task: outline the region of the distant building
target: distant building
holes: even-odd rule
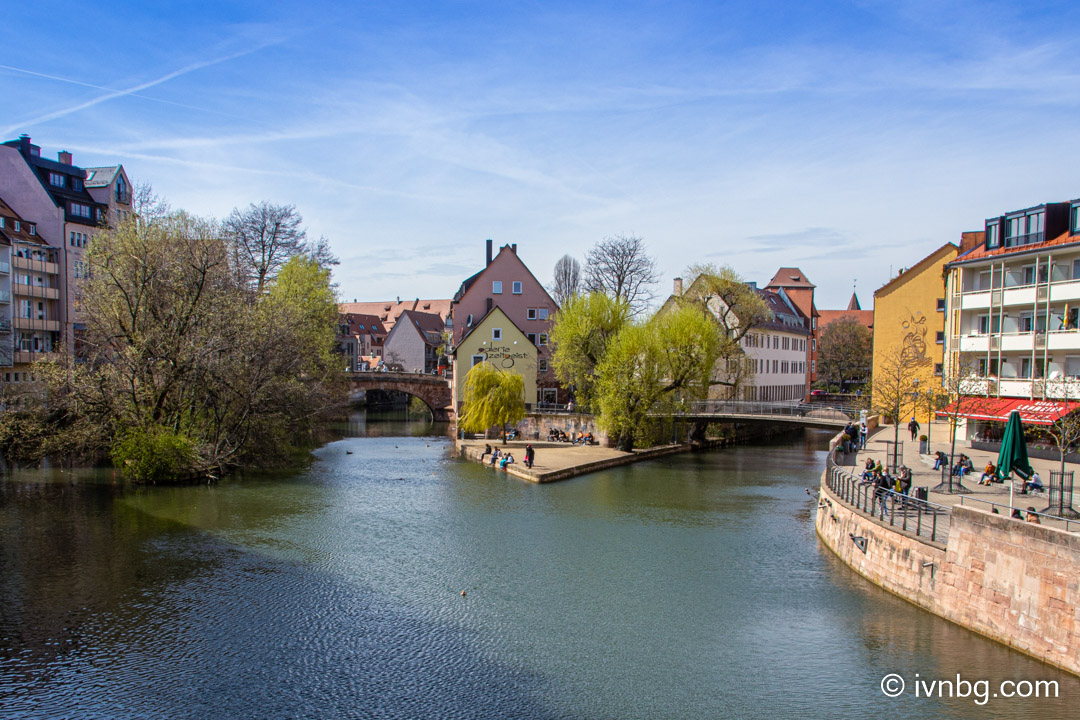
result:
[[[993,439],[1012,409],[1018,409],[1025,424],[1047,424],[1075,407],[1080,397],[1080,200],[1047,203],[986,219],[983,231],[964,234],[975,239],[945,266],[948,278],[946,335],[951,368],[958,368],[969,378],[962,386],[965,394],[989,399],[979,402],[967,428],[967,437]]]
[[[416,372],[431,373],[436,370],[440,351],[444,346],[443,337],[444,321],[436,314],[405,310],[399,316],[397,321],[383,342],[383,357],[386,364],[399,365],[405,372]]]
[[[519,375],[523,378],[524,401],[531,404],[538,395],[537,379],[539,375],[536,367],[542,351],[527,336],[525,332],[498,305],[474,320],[454,348],[453,378],[454,410],[460,414],[465,376],[473,366],[485,362],[500,370]]]
[[[812,377],[816,379],[818,374],[818,355],[817,340],[823,335],[830,324],[840,319],[850,319],[867,328],[872,338],[874,318],[874,310],[863,310],[854,290],[846,310],[818,310],[819,314],[815,336],[812,340],[812,352],[811,359]],[[851,378],[850,383],[845,377],[845,384],[858,386],[863,385],[870,381],[871,366],[866,366],[864,376]]]
[[[486,262],[484,268],[463,282],[453,299],[451,310],[454,356],[460,360],[461,354],[456,349],[477,323],[498,307],[514,326],[522,331],[529,342],[536,348],[535,377],[531,383],[527,381],[535,390],[525,397],[526,403],[566,401],[566,392],[560,397],[560,388],[550,364],[549,336],[557,304],[518,256],[516,244],[502,246],[496,256],[492,257],[492,240],[486,240]],[[454,392],[455,400],[460,400],[459,389],[455,382]]]
[[[368,368],[374,367],[383,358],[383,345],[389,331],[378,316],[355,313],[344,313],[339,315],[336,351],[342,354],[346,361],[346,370],[351,372],[363,369],[366,363]]]
[[[944,275],[945,266],[957,256],[959,249],[954,243],[945,243],[909,268],[903,270],[875,292],[873,327],[873,375],[878,376],[891,358],[900,358],[923,388],[941,388],[945,342],[946,297]],[[907,417],[914,415],[921,424],[929,421],[930,415],[922,404],[918,404],[913,396],[910,410],[903,411]]]
[[[743,335],[741,345],[745,362],[731,364],[722,379],[727,383],[713,386],[709,396],[716,398],[776,402],[790,402],[802,400],[808,392],[808,365],[811,320],[781,287],[778,291],[757,288],[755,283],[748,283],[764,302],[769,312],[769,318],[756,325]],[[683,292],[682,278],[675,278],[673,296],[666,302],[673,303],[675,297],[684,295],[693,298],[701,298],[704,291],[699,277]],[[705,297],[705,303],[714,317],[719,317],[723,307],[718,297]]]
[[[31,362],[59,348],[61,334],[59,251],[48,246],[38,235],[35,223],[24,220],[4,201],[0,199],[0,369],[4,383],[17,383],[32,380]]]
[[[447,324],[449,320],[452,301],[448,299],[420,299],[404,300],[398,299],[390,301],[381,301],[347,302],[339,303],[339,312],[347,314],[374,316],[385,326],[386,332],[390,331],[402,313],[407,310],[438,315],[445,325],[444,332],[448,332],[450,328]]]

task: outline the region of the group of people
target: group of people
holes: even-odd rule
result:
[[[882,466],[881,462],[868,458],[864,467],[860,485],[874,485],[874,504],[880,501],[886,508],[891,492],[901,496],[909,495],[912,484],[912,471],[905,465],[901,465],[895,476],[891,475],[888,470]]]
[[[497,447],[493,449],[490,444],[486,444],[485,449],[479,458],[483,464],[485,456],[490,455],[490,464],[493,468],[497,466],[501,469],[506,469],[507,466],[515,462],[513,454],[509,452],[503,453]],[[525,450],[525,456],[524,463],[527,468],[532,468],[535,461],[535,450],[531,444],[527,444]]]
[[[843,449],[845,453],[849,453],[864,449],[865,450],[868,432],[868,428],[865,421],[861,421],[857,426],[853,421],[847,424],[844,430]]]
[[[569,434],[559,429],[551,428],[548,433],[547,439],[550,441],[561,442],[570,442],[574,444],[588,445],[595,444],[595,440],[592,432],[586,433],[582,431],[575,432],[571,431]]]

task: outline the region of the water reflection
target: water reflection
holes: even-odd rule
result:
[[[541,718],[772,717],[1029,717],[1070,718],[1078,681],[909,605],[858,578],[816,542],[805,488],[815,484],[823,459],[819,438],[664,459],[546,486],[524,483],[486,467],[449,460],[448,443],[431,425],[414,435],[380,435],[365,417],[366,435],[329,443],[303,474],[232,478],[214,487],[127,488],[105,473],[15,475],[0,485],[0,693],[4,717],[135,717],[518,717]],[[980,708],[970,700],[886,699],[878,684],[889,671],[934,678],[1057,679],[1064,701],[992,701]]]

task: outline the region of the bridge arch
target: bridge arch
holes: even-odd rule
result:
[[[402,392],[419,399],[431,410],[435,421],[453,421],[452,397],[448,380],[439,376],[408,373],[378,372],[349,373],[350,396],[355,391],[377,390]]]

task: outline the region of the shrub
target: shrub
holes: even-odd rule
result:
[[[184,434],[161,427],[129,429],[111,449],[110,455],[113,462],[121,471],[124,476],[138,483],[155,483],[161,480],[177,480],[194,472],[197,458],[193,441]]]

